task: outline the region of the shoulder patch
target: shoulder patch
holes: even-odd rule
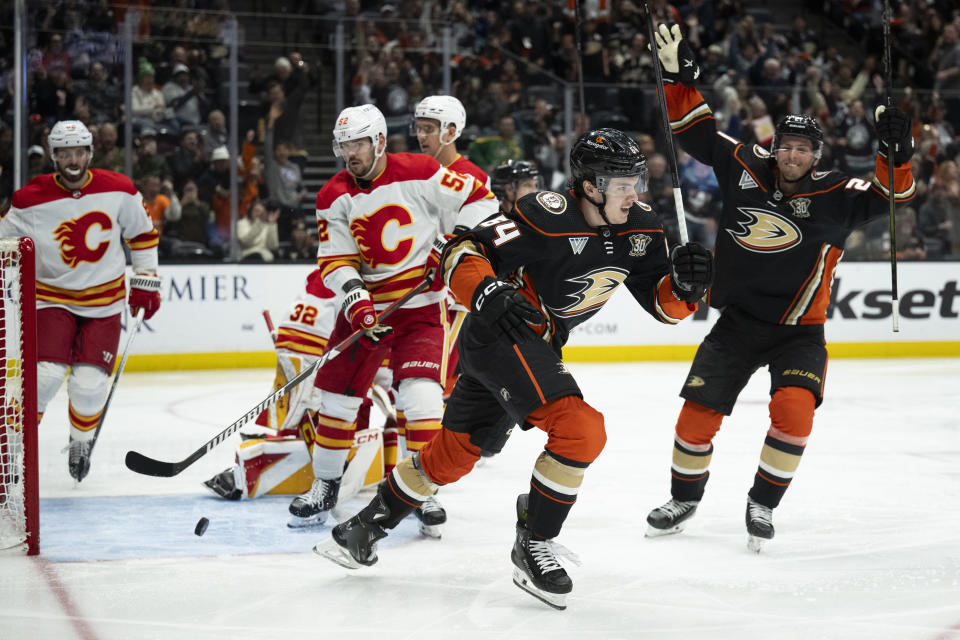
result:
[[[567,207],[566,199],[561,195],[557,193],[549,191],[542,191],[537,194],[536,198],[540,205],[550,213],[558,215],[564,212]]]
[[[757,144],[754,144],[753,147],[754,154],[759,158],[764,159],[768,159],[772,157],[770,152],[766,149]]]
[[[638,200],[638,201],[635,202],[637,206],[646,212],[648,212],[653,211],[651,207],[645,203]]]

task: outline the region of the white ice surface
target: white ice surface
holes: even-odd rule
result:
[[[510,560],[516,495],[526,490],[532,465],[546,438],[538,431],[514,433],[504,452],[438,494],[450,515],[441,540],[419,538],[414,521],[405,521],[380,547],[380,563],[365,572],[348,572],[309,551],[330,529],[293,532],[285,528],[287,497],[230,504],[210,496],[199,483],[232,463],[233,441],[220,446],[177,477],[162,479],[135,475],[122,465],[130,448],[163,460],[181,460],[270,392],[271,370],[126,374],[118,389],[88,477],[77,489],[66,471],[66,398],[63,389],[51,404],[41,427],[41,557],[0,554],[0,640],[296,639],[435,638],[477,639],[780,638],[960,639],[960,359],[832,360],[826,396],[797,476],[774,518],[778,536],[757,556],[746,551],[743,510],[767,427],[768,375],[759,371],[717,437],[709,487],[697,515],[682,535],[644,539],[646,512],[668,498],[672,437],[687,363],[570,364],[589,402],[605,413],[608,435],[606,450],[591,468],[559,541],[580,555],[582,566],[569,568],[575,585],[566,611],[551,610],[512,585]],[[206,536],[194,536],[193,526],[203,514],[211,519]],[[354,499],[347,507],[356,512],[366,499]]]

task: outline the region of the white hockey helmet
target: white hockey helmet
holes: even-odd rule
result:
[[[385,118],[379,109],[371,103],[357,107],[348,107],[340,112],[333,130],[333,150],[336,157],[342,157],[340,144],[348,141],[365,138],[370,138],[374,146],[376,159],[384,152],[377,153],[376,150],[380,134],[386,141],[387,129]]]
[[[48,145],[51,156],[53,156],[56,149],[70,147],[88,147],[92,155],[93,149],[93,139],[92,135],[85,125],[81,121],[75,120],[64,120],[56,123],[52,128],[48,136]]]
[[[441,133],[441,144],[449,144],[454,142],[461,134],[466,124],[466,112],[461,102],[453,96],[441,95],[427,96],[416,105],[414,119],[420,118],[431,119],[439,121]],[[443,141],[443,135],[451,124],[455,126],[454,137],[447,141]]]

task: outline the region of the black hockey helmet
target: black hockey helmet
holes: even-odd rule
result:
[[[815,118],[804,114],[794,114],[783,117],[776,126],[775,132],[770,151],[775,154],[776,149],[780,148],[783,136],[799,136],[811,140],[815,157],[821,157],[824,138],[823,131]]]
[[[491,175],[491,189],[496,196],[500,199],[505,198],[505,187],[508,185],[514,185],[521,180],[530,178],[538,179],[540,174],[537,168],[533,163],[525,161],[516,161],[511,159],[506,161],[495,168]]]
[[[639,177],[637,192],[647,191],[647,170],[646,159],[635,140],[620,130],[608,128],[601,128],[588,131],[579,137],[571,149],[570,161],[571,173],[570,185],[577,196],[583,196],[582,183],[585,180],[594,184],[601,193],[605,195],[609,179],[619,177]]]

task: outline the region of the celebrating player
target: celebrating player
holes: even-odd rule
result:
[[[539,170],[532,162],[508,160],[495,168],[491,178],[491,189],[499,200],[501,213],[507,213],[512,209],[516,201],[525,195],[539,191],[541,187]]]
[[[446,334],[443,283],[437,279],[431,289],[418,294],[390,317],[389,325],[380,325],[377,312],[419,285],[438,262],[444,234],[459,226],[468,229],[497,211],[493,195],[471,176],[450,171],[425,154],[386,154],[386,121],[376,106],[349,107],[339,114],[334,131],[334,151],[348,165],[322,187],[316,199],[319,236],[318,263],[325,285],[343,299],[342,310],[330,339],[336,344],[357,329],[365,335],[352,348],[334,358],[319,371],[315,383],[321,392],[313,457],[316,479],[310,491],[292,501],[290,512],[305,524],[323,521],[336,499],[347,453],[353,442],[353,425],[363,397],[381,363],[388,358],[398,396],[397,409],[405,413],[407,448],[416,452],[439,430],[442,411],[442,383],[445,379]]]
[[[907,202],[914,197],[914,182],[909,162],[913,148],[909,118],[898,109],[877,107],[877,127],[881,143],[873,181],[852,178],[835,171],[815,171],[823,147],[823,132],[814,118],[804,115],[787,115],[776,127],[771,149],[747,146],[717,130],[713,113],[693,84],[699,72],[691,50],[675,25],[670,29],[661,24],[657,40],[666,84],[666,98],[673,132],[688,154],[714,168],[724,201],[715,251],[717,278],[709,298],[710,305],[722,310],[722,315],[699,347],[680,395],[685,399],[676,427],[671,474],[671,500],[648,515],[648,536],[662,535],[681,531],[703,497],[715,437],[724,416],[731,413],[739,394],[757,368],[768,365],[771,376],[770,423],[746,507],[748,546],[756,552],[774,533],[772,517],[796,471],[811,432],[814,412],[822,401],[827,364],[823,327],[834,273],[851,229],[889,211],[888,161],[894,161],[894,194],[897,202]]]
[[[113,368],[121,329],[121,313],[126,295],[125,260],[121,240],[129,245],[134,274],[130,281],[129,307],[133,315],[143,306],[145,319],[150,319],[160,307],[160,280],[158,276],[158,235],[144,208],[141,196],[128,177],[105,169],[89,169],[93,152],[92,135],[80,121],[60,121],[53,126],[47,140],[56,173],[38,176],[14,194],[10,210],[0,222],[1,236],[31,236],[36,244],[37,265],[38,377],[37,401],[40,418],[68,373],[69,423],[69,474],[78,482],[88,474],[90,445],[105,402],[109,375]]]
[[[674,248],[671,266],[660,221],[650,207],[636,200],[646,188],[646,161],[632,137],[611,128],[585,133],[572,148],[570,193],[541,192],[522,197],[511,212],[494,217],[452,240],[442,255],[441,274],[460,299],[471,303],[461,338],[462,374],[445,408],[442,431],[420,451],[404,459],[381,485],[373,501],[357,515],[334,528],[330,539],[317,545],[315,551],[351,569],[377,562],[376,544],[415,507],[445,485],[456,481],[471,470],[481,455],[479,443],[507,417],[526,428],[537,427],[548,433],[545,449],[535,462],[529,492],[519,496],[516,540],[512,552],[515,584],[552,606],[562,609],[573,582],[559,563],[554,542],[575,500],[587,467],[597,458],[605,442],[604,417],[582,399],[582,392],[562,361],[561,350],[573,328],[595,315],[622,282],[641,306],[659,322],[674,324],[693,312],[713,277],[710,253],[696,244]]]

